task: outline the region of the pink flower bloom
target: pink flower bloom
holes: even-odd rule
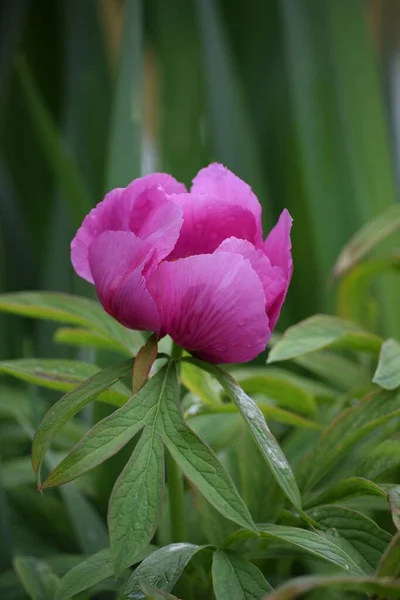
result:
[[[261,206],[249,186],[222,165],[213,164],[198,173],[189,192],[171,176],[164,174],[152,174],[136,180],[126,187],[113,190],[86,217],[71,244],[71,260],[77,274],[95,285],[100,300],[105,310],[127,328],[154,331],[160,337],[167,334],[179,345],[203,359],[215,363],[246,362],[256,357],[265,347],[278,319],[293,272],[290,236],[292,220],[288,211],[284,210],[266,240],[262,239]]]

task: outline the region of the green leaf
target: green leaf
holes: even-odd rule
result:
[[[334,267],[333,272],[336,277],[341,277],[356,265],[379,244],[389,236],[400,228],[400,206],[396,204],[387,209],[370,221],[359,230],[343,248],[338,258]]]
[[[320,429],[323,427],[315,422],[288,411],[261,401],[256,403],[265,418],[297,427],[309,429]],[[185,415],[189,419],[204,415],[221,414],[232,414],[239,412],[237,405],[227,404],[221,404],[214,406],[210,406],[194,405],[190,406]]]
[[[156,423],[157,414],[153,424],[145,428],[131,457],[118,478],[111,495],[108,514],[108,524],[110,536],[111,553],[114,565],[114,572],[118,575],[126,568],[132,565],[138,555],[151,540],[157,527],[161,511],[164,488],[164,449]]]
[[[173,376],[170,367],[163,367],[139,392],[128,400],[125,405],[97,423],[80,441],[52,472],[44,483],[43,488],[58,486],[79,476],[103,462],[121,449],[137,433],[146,425],[152,426],[158,410],[158,403],[162,397],[168,384]]]
[[[354,560],[351,555],[341,548],[341,546],[314,531],[309,531],[295,527],[291,527],[280,525],[259,524],[257,527],[258,536],[262,539],[269,539],[286,543],[304,551],[323,560],[331,563],[353,574],[360,575],[364,574],[361,568]],[[228,537],[225,542],[225,546],[251,538],[255,537],[254,533],[248,530],[240,530]]]
[[[14,569],[26,592],[32,600],[53,600],[54,594],[59,582],[58,577],[54,574],[49,565],[42,561],[32,557],[24,556],[16,556],[13,561]]]
[[[74,565],[62,578],[55,595],[54,600],[66,600],[91,587],[114,574],[113,564],[109,547],[80,561],[79,564]],[[137,563],[148,556],[151,551],[150,547],[137,558]]]
[[[54,436],[68,420],[81,410],[95,397],[101,392],[115,383],[127,374],[132,368],[132,360],[130,359],[109,367],[97,373],[67,394],[51,407],[41,422],[34,438],[32,449],[32,461],[35,472],[38,472],[48,449]]]
[[[386,579],[371,578],[363,577],[347,577],[339,576],[327,577],[312,576],[308,577],[301,577],[292,580],[267,596],[262,600],[290,600],[313,590],[324,589],[331,589],[345,591],[363,592],[372,595],[381,595],[384,597],[390,597],[391,599],[400,598],[400,583]]]
[[[104,579],[113,575],[113,566],[111,558],[110,550],[106,548],[84,560],[79,564],[74,567],[64,575],[56,591],[54,600],[67,600],[80,592],[93,586]]]
[[[392,273],[397,276],[400,266],[400,258],[392,255],[391,257],[378,260],[370,260],[359,265],[346,274],[339,284],[338,290],[337,307],[338,315],[343,318],[356,322],[368,330],[375,330],[380,326],[378,313],[376,304],[376,300],[372,295],[372,285],[375,279],[383,275]]]
[[[193,482],[203,496],[225,517],[243,526],[251,528],[254,526],[251,516],[245,504],[241,498],[231,478],[210,447],[203,442],[193,431],[189,429],[183,420],[182,414],[177,402],[177,393],[178,385],[176,380],[175,386],[165,396],[164,402],[161,406],[161,412],[163,427],[162,435],[163,440],[171,455],[188,479]]]
[[[315,414],[316,410],[316,404],[312,395],[292,383],[276,377],[266,375],[264,376],[257,376],[249,377],[240,381],[240,385],[245,392],[250,395],[260,394],[274,401],[278,405],[307,416]]]
[[[194,365],[187,362],[182,362],[181,367],[181,377],[183,385],[200,399],[204,404],[220,404],[220,397],[219,395],[220,387],[216,381],[210,375]]]
[[[339,390],[348,391],[368,386],[371,382],[370,373],[360,364],[348,358],[330,351],[322,350],[294,358],[293,362],[325,381]]]
[[[31,71],[25,59],[19,56],[16,63],[18,76],[26,98],[28,108],[37,139],[41,145],[56,179],[68,203],[76,225],[80,225],[81,221],[90,210],[94,203],[86,184],[86,183],[64,144],[48,110],[45,105]]]
[[[369,432],[377,428],[384,423],[400,414],[400,407],[397,393],[379,392],[368,395],[355,406],[343,411],[325,430],[304,460],[302,466],[303,480],[306,488],[310,489],[353,447]]]
[[[144,594],[141,591],[141,582],[146,582],[160,589],[168,592],[172,590],[186,566],[196,553],[207,547],[186,543],[177,543],[168,545],[154,552],[141,563],[135,570],[128,581],[125,588],[125,595],[129,597],[137,599],[144,598]]]
[[[105,336],[120,346],[123,352],[129,351],[131,355],[135,355],[144,342],[141,334],[125,328],[106,313],[99,303],[82,297],[52,292],[19,292],[0,295],[0,311],[6,312],[27,317],[36,318],[83,326],[87,327]]]
[[[157,356],[158,347],[157,346],[157,338],[154,333],[147,341],[145,345],[139,350],[134,363],[133,372],[133,386],[132,390],[134,394],[140,390],[147,381],[151,368]]]
[[[383,342],[380,353],[378,365],[373,378],[374,383],[387,390],[392,390],[400,386],[400,345],[395,339],[390,339]]]
[[[259,600],[265,592],[266,593],[272,589],[258,568],[245,558],[229,550],[227,551],[218,551],[214,553],[213,558],[212,570],[213,586],[216,600]]]
[[[304,500],[305,507],[311,507],[319,505],[341,502],[357,496],[371,496],[386,497],[386,492],[372,481],[359,477],[350,477],[335,484],[331,487],[310,495],[310,498],[306,497],[305,502]]]
[[[142,48],[143,22],[141,0],[126,3],[123,20],[123,29],[114,101],[111,118],[111,133],[110,137],[107,182],[107,190],[119,187],[125,187],[136,177],[141,176],[142,136],[141,126],[143,107],[142,86],[143,54]]]
[[[373,521],[361,513],[344,507],[327,505],[315,508],[307,512],[311,517],[323,527],[327,528],[330,534],[334,535],[338,535],[348,541],[362,557],[367,565],[365,572],[374,572],[387,546],[390,542],[391,536]]]
[[[379,562],[378,566],[376,570],[376,577],[387,577],[394,578],[399,574],[400,570],[400,530],[392,539],[385,551]]]
[[[387,440],[372,450],[356,468],[356,474],[369,480],[376,481],[387,472],[394,469],[400,465],[400,441],[396,440]]]
[[[69,328],[65,327],[57,329],[53,337],[53,339],[56,343],[81,347],[88,347],[92,348],[113,350],[122,354],[130,356],[132,354],[128,350],[116,342],[98,332],[76,327]]]
[[[144,593],[147,600],[178,600],[176,597],[153,586],[147,583],[142,581],[141,584],[141,588]]]
[[[2,372],[28,382],[48,388],[63,391],[69,391],[75,388],[80,384],[100,371],[99,367],[92,364],[74,360],[62,359],[14,359],[16,360],[0,361],[0,373]],[[113,390],[107,390],[98,395],[98,399],[116,406],[120,406],[125,403],[130,394],[128,389],[121,383],[117,383]]]
[[[389,493],[389,501],[392,513],[393,522],[398,530],[400,531],[400,486],[396,486],[396,487],[392,489]]]
[[[334,316],[324,315],[314,315],[288,329],[277,344],[272,349],[268,357],[268,363],[291,359],[332,346],[343,348],[362,350],[378,354],[380,349],[381,340],[378,336],[365,332],[357,325]]]
[[[224,21],[219,13],[219,5],[212,0],[196,0],[195,5],[196,10],[203,56],[210,118],[210,131],[214,152],[218,159],[226,165],[246,181],[250,182],[257,195],[262,198],[266,199],[265,181],[263,175],[263,170],[255,139],[251,121],[245,105],[245,100],[236,71],[224,26]]]
[[[278,443],[266,424],[264,417],[261,411],[253,400],[247,396],[237,383],[229,374],[214,366],[195,359],[190,359],[193,363],[198,365],[205,370],[213,374],[225,390],[232,402],[236,405],[250,430],[258,447],[271,470],[271,471],[277,482],[285,494],[294,505],[299,508],[301,504],[300,494],[293,474],[291,468]]]

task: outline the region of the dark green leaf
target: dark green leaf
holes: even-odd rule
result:
[[[386,473],[400,465],[400,441],[391,439],[385,441],[371,451],[360,464],[356,467],[356,474],[369,480],[376,481]]]
[[[164,488],[164,452],[159,430],[156,424],[157,414],[153,424],[145,427],[140,439],[131,457],[119,477],[113,489],[109,504],[108,521],[110,536],[111,553],[114,565],[114,571],[118,576],[126,568],[133,564],[138,555],[151,540],[157,527],[161,511]]]
[[[60,137],[52,118],[45,105],[31,71],[25,59],[19,56],[17,63],[17,71],[27,101],[27,105],[38,140],[42,147],[49,163],[69,205],[76,224],[78,226],[94,204],[85,181]]]
[[[392,539],[385,551],[379,562],[376,572],[376,577],[387,577],[394,578],[399,574],[400,570],[400,530]]]
[[[38,472],[48,449],[55,434],[64,424],[101,392],[115,383],[127,374],[132,368],[132,360],[125,361],[111,366],[94,375],[89,379],[67,394],[48,411],[41,423],[36,433],[33,444],[32,451],[32,461],[35,472]]]
[[[205,370],[213,374],[219,382],[224,388],[231,401],[236,405],[248,426],[255,441],[271,470],[277,482],[291,502],[298,508],[301,504],[300,494],[293,474],[291,468],[278,443],[266,424],[263,414],[253,400],[247,396],[234,379],[227,373],[216,367],[192,358],[193,362]]]
[[[243,526],[253,528],[253,523],[250,514],[245,504],[239,495],[230,476],[218,459],[210,447],[206,444],[191,430],[185,424],[180,410],[177,404],[177,396],[178,386],[176,381],[175,385],[166,391],[165,400],[161,407],[161,411],[163,426],[163,439],[171,455],[185,474],[196,486],[204,497],[227,518]]]
[[[214,553],[212,569],[213,585],[214,592],[217,600],[259,600],[265,592],[266,593],[272,589],[258,568],[245,558],[231,551],[218,551]]]
[[[308,489],[312,488],[339,460],[369,432],[374,430],[384,423],[400,414],[399,402],[396,393],[381,392],[371,394],[363,399],[359,404],[344,411],[330,424],[313,447],[303,462],[302,472],[304,482]]]
[[[378,365],[373,378],[373,382],[385,389],[392,390],[400,386],[400,345],[395,339],[390,339],[383,342],[380,353]]]
[[[260,394],[274,401],[277,405],[293,411],[307,416],[315,414],[316,408],[316,404],[314,398],[311,394],[295,385],[294,383],[266,374],[267,375],[249,377],[240,381],[240,385],[247,394],[251,395],[256,394]]]
[[[195,554],[206,547],[187,543],[179,543],[166,546],[154,552],[137,567],[130,578],[125,589],[125,593],[128,597],[137,599],[145,597],[141,590],[141,582],[145,581],[149,584],[168,592],[172,590],[186,566]]]

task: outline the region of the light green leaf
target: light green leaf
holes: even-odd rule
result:
[[[370,496],[386,497],[386,492],[372,481],[359,477],[350,477],[335,484],[331,487],[310,495],[310,497],[304,500],[305,507],[311,507],[319,505],[341,502],[357,496]]]
[[[371,451],[357,467],[356,472],[357,475],[373,481],[377,480],[388,472],[400,465],[400,440],[386,440]]]
[[[19,292],[0,295],[0,311],[6,312],[32,318],[36,318],[83,326],[87,327],[109,338],[120,346],[123,352],[129,351],[131,355],[135,355],[143,343],[143,338],[140,332],[135,332],[124,327],[106,313],[99,303],[89,299],[77,296],[52,292]]]
[[[325,381],[339,390],[346,391],[363,388],[371,384],[370,374],[363,366],[348,358],[330,351],[323,350],[297,357],[292,361],[296,364]]]
[[[272,589],[258,568],[245,558],[229,550],[227,551],[218,551],[214,553],[213,558],[212,570],[213,586],[216,600],[259,600],[265,592],[266,593]]]
[[[268,359],[268,363],[291,359],[332,346],[367,351],[376,354],[380,352],[381,340],[378,336],[365,332],[357,324],[329,315],[314,315],[288,329],[277,344],[271,349]]]
[[[132,360],[130,359],[109,367],[97,373],[67,394],[51,407],[43,419],[35,435],[32,448],[32,461],[35,472],[38,472],[48,449],[54,436],[68,420],[81,410],[94,398],[100,393],[115,383],[132,370]]]
[[[125,187],[136,177],[141,176],[142,137],[141,126],[143,106],[142,90],[143,52],[142,48],[143,22],[141,0],[136,0],[125,4],[123,20],[123,29],[119,60],[118,72],[111,119],[111,132],[109,146],[108,170],[106,186],[107,190],[119,187]]]
[[[321,429],[322,426],[315,422],[288,411],[261,401],[256,403],[265,418],[297,427],[308,429]],[[221,404],[212,406],[192,405],[185,414],[186,418],[191,419],[202,415],[223,414],[233,414],[239,412],[238,406],[231,404]]]
[[[387,209],[365,225],[355,234],[342,250],[338,258],[334,267],[333,272],[336,277],[341,277],[349,270],[353,268],[364,257],[389,236],[400,228],[400,206],[396,204]]]
[[[105,349],[112,350],[130,356],[131,352],[110,338],[96,331],[75,327],[62,327],[57,329],[53,337],[53,338],[56,343],[81,347],[89,347],[99,349]]]
[[[378,365],[373,378],[374,383],[387,390],[392,390],[400,386],[400,345],[395,339],[390,339],[383,342],[380,353]]]
[[[183,385],[190,391],[197,396],[200,400],[206,404],[218,404],[221,402],[219,394],[220,388],[219,384],[207,373],[194,365],[187,362],[182,362],[181,367],[181,377]]]
[[[171,367],[163,367],[138,393],[130,398],[125,405],[97,423],[81,440],[61,462],[49,476],[42,486],[44,488],[60,485],[77,477],[100,464],[120,450],[135,434],[147,424],[151,426],[157,415],[158,403],[173,376]]]
[[[307,489],[311,489],[337,462],[369,432],[374,430],[384,423],[400,414],[400,407],[397,393],[380,392],[371,394],[366,397],[355,406],[343,411],[322,434],[303,462],[302,472],[304,484]]]
[[[348,541],[362,557],[366,564],[365,572],[369,573],[373,573],[391,539],[390,535],[378,526],[375,522],[359,512],[344,507],[327,505],[315,508],[307,512],[311,517],[323,527],[327,528],[332,535],[338,535]]]
[[[341,576],[325,577],[312,576],[310,577],[301,577],[292,580],[267,596],[262,600],[290,600],[313,590],[322,589],[331,589],[345,591],[363,592],[372,595],[380,595],[394,599],[400,598],[400,583],[395,581],[393,582],[387,579],[383,579],[363,577],[345,577]]]
[[[293,546],[321,559],[336,565],[352,574],[360,575],[364,574],[361,568],[354,560],[351,555],[344,551],[341,546],[314,531],[309,531],[295,527],[291,527],[280,525],[259,524],[257,527],[259,537],[286,543]],[[255,537],[254,533],[248,530],[240,530],[228,537],[225,542],[225,546],[244,540]]]
[[[14,569],[26,592],[32,600],[53,600],[54,594],[59,582],[59,578],[53,572],[47,563],[32,557],[24,556],[16,556],[13,561]]]
[[[254,526],[249,511],[240,496],[230,476],[218,459],[211,448],[207,445],[191,430],[185,424],[180,410],[177,404],[177,381],[173,389],[172,387],[170,393],[165,395],[165,399],[161,407],[161,413],[163,426],[162,437],[168,450],[183,472],[196,486],[204,497],[225,517],[243,526],[251,528]]]
[[[242,382],[248,379],[267,376],[275,379],[293,384],[298,389],[302,390],[305,394],[314,398],[334,398],[337,394],[336,390],[312,378],[292,372],[287,369],[269,366],[265,367],[250,367],[242,367],[231,371],[232,375],[242,387]]]
[[[291,382],[266,374],[267,375],[249,377],[240,381],[240,385],[245,392],[250,395],[256,394],[260,394],[274,401],[277,405],[293,411],[307,416],[315,414],[316,410],[316,405],[313,395],[298,387]]]
[[[205,370],[213,374],[225,390],[228,396],[237,407],[249,428],[257,445],[270,468],[273,475],[281,488],[285,494],[294,505],[299,508],[301,504],[300,494],[293,474],[291,468],[278,443],[266,424],[263,414],[254,401],[248,397],[232,377],[217,367],[203,362],[196,359],[191,359],[191,362],[198,365]]]
[[[153,586],[147,583],[142,581],[141,584],[141,588],[145,595],[146,600],[178,600],[176,597]]]
[[[131,457],[118,478],[111,495],[108,514],[108,524],[110,536],[110,544],[115,574],[119,575],[126,568],[133,564],[138,555],[151,540],[157,527],[161,511],[164,488],[164,450],[155,415],[153,424],[145,428],[137,445]]]
[[[188,543],[177,543],[166,546],[155,551],[148,557],[137,567],[128,581],[125,588],[125,596],[137,599],[144,598],[144,594],[141,591],[141,582],[144,581],[160,589],[168,592],[172,590],[186,566],[195,554],[208,546],[201,546]]]
[[[14,359],[16,360],[0,361],[0,372],[37,385],[48,388],[63,391],[70,391],[83,382],[95,374],[100,372],[100,368],[92,364],[74,360],[62,359]],[[120,406],[125,403],[130,394],[129,390],[121,383],[117,383],[112,390],[107,390],[98,395],[98,399],[116,406]]]
[[[389,501],[392,513],[393,522],[398,530],[400,531],[400,486],[396,486],[396,487],[389,491]]]

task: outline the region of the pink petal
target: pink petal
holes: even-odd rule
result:
[[[286,288],[286,278],[279,267],[273,267],[268,258],[261,249],[256,249],[250,242],[232,237],[226,240],[217,248],[216,253],[223,252],[230,252],[238,254],[249,260],[252,267],[260,279],[262,284],[266,300],[266,309],[270,322],[270,327],[272,331],[278,315],[275,315],[275,308],[277,300],[279,300],[285,292]]]
[[[214,162],[207,167],[200,170],[194,179],[191,191],[196,194],[208,194],[218,198],[219,200],[232,206],[239,206],[246,209],[254,215],[256,226],[256,235],[252,240],[249,237],[243,238],[253,242],[258,248],[262,243],[261,206],[256,196],[249,185],[232,173],[229,169],[222,165]],[[232,232],[230,235],[235,235],[235,237],[239,237]]]
[[[186,193],[178,195],[172,195],[171,199],[180,206],[183,212],[183,223],[178,240],[168,259],[173,260],[194,255],[213,253],[223,240],[231,236],[252,241],[257,237],[257,225],[254,215],[245,207],[229,204],[213,196]]]
[[[264,243],[264,251],[270,260],[272,265],[280,268],[284,274],[286,280],[286,284],[282,295],[278,297],[270,308],[269,313],[272,328],[278,319],[282,306],[285,300],[292,276],[293,272],[293,263],[291,251],[291,244],[290,233],[293,219],[287,209],[284,209],[281,214],[275,227],[272,229]]]
[[[222,252],[212,255],[200,255],[174,261],[161,263],[148,280],[147,286],[159,310],[162,330],[169,334],[177,344],[210,362],[217,363],[245,362],[253,359],[264,349],[270,336],[267,317],[265,311],[265,298],[261,283],[248,261],[236,254]]]
[[[159,333],[160,327],[160,321],[157,308],[151,296],[146,288],[146,282],[142,274],[143,269],[151,254],[150,245],[130,232],[112,231],[106,231],[98,236],[92,243],[89,249],[89,264],[99,298],[105,310],[123,325],[132,329],[149,330]]]
[[[157,258],[166,256],[174,246],[181,226],[181,210],[167,199],[166,194],[185,192],[185,187],[168,174],[156,173],[135,180],[125,188],[117,188],[108,193],[102,201],[86,217],[71,244],[71,260],[77,274],[93,284],[93,279],[88,260],[88,252],[91,244],[103,231],[130,231],[133,223],[133,230],[140,237],[154,235],[154,244],[164,241],[156,249]],[[157,203],[161,204],[156,211],[157,215],[152,216],[149,211],[154,209]],[[142,226],[143,232],[137,232]],[[136,216],[136,206],[138,211]]]

